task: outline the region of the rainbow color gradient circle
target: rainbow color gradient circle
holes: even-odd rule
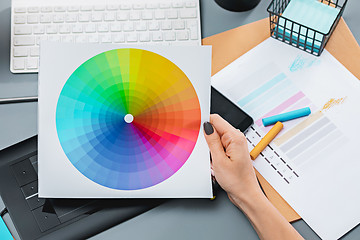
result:
[[[69,160],[79,172],[89,179],[96,183],[109,188],[121,190],[132,190],[148,188],[164,181],[177,172],[186,163],[194,148],[200,131],[201,117],[200,103],[194,87],[182,70],[169,60],[155,53],[139,49],[127,48],[107,51],[93,57],[85,62],[75,70],[63,86],[57,103],[56,114],[56,125],[59,141],[64,152]]]

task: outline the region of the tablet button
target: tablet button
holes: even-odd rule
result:
[[[12,169],[19,186],[23,186],[27,184],[37,180],[37,175],[31,163],[27,158],[26,160],[24,160],[11,166]]]

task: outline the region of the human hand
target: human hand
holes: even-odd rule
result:
[[[228,194],[231,201],[245,213],[254,227],[258,234],[260,239],[272,240],[287,239],[303,239],[299,233],[295,230],[265,196],[262,192],[258,183],[256,177],[248,149],[246,139],[243,133],[233,127],[218,115],[210,115],[210,123],[205,121],[204,125],[205,137],[209,146],[212,158],[212,169],[216,179],[219,184]]]
[[[212,114],[210,117],[210,123],[205,121],[204,125],[205,137],[210,149],[212,160],[212,170],[217,182],[227,192],[230,199],[234,204],[241,208],[241,204],[245,201],[252,201],[250,199],[259,195],[263,195],[257,180],[248,149],[246,139],[243,133],[232,126],[217,114]]]

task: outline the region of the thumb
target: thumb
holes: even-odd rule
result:
[[[224,151],[224,148],[221,142],[220,137],[217,132],[216,130],[210,122],[204,122],[203,126],[205,133],[205,138],[209,147],[213,161],[217,161],[219,159],[223,159],[221,158],[227,157]]]

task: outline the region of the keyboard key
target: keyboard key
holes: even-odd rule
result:
[[[103,14],[98,12],[96,12],[92,14],[91,17],[91,21],[94,22],[101,22],[102,20]]]
[[[126,37],[127,42],[131,42],[131,43],[139,41],[138,40],[138,38],[137,33],[128,33]]]
[[[27,69],[37,69],[38,67],[38,58],[28,58],[26,64]]]
[[[51,16],[52,15],[43,14],[41,15],[40,16],[40,23],[51,23],[51,19],[52,21]]]
[[[196,2],[192,1],[187,1],[189,2],[186,2],[185,6],[188,8],[195,8],[196,6]]]
[[[176,40],[176,36],[175,32],[166,32],[165,31],[164,36],[165,41],[174,41]]]
[[[98,24],[97,29],[98,32],[108,32],[109,30],[109,25],[107,24]]]
[[[26,15],[15,15],[14,18],[14,23],[17,24],[22,24],[26,23],[27,18]]]
[[[35,56],[39,56],[39,47],[32,47],[30,51],[30,56],[37,57]]]
[[[142,19],[145,20],[152,20],[153,18],[153,13],[152,12],[144,11],[143,11],[141,15],[142,15]]]
[[[63,34],[67,34],[71,32],[71,29],[70,25],[60,25],[59,28],[59,33]]]
[[[25,68],[25,58],[14,58],[13,61],[13,68],[16,70],[24,70]]]
[[[22,37],[14,37],[14,45],[17,46],[30,46],[35,44],[35,38],[31,36],[26,36]]]
[[[61,42],[61,37],[56,35],[55,36],[53,35],[54,36],[49,36],[48,39],[49,41],[56,42]]]
[[[89,6],[82,6],[80,7],[80,11],[87,12],[92,10],[92,6],[88,5]]]
[[[68,23],[72,23],[77,21],[77,14],[66,14],[65,19],[66,22]]]
[[[44,7],[42,7],[41,10],[42,13],[47,13],[52,12],[53,8],[52,10],[52,7],[46,6]]]
[[[56,34],[58,30],[56,25],[47,25],[46,28],[46,33],[49,34]]]
[[[172,29],[172,25],[171,22],[167,21],[163,21],[161,24],[162,31],[163,30],[171,30]]]
[[[79,6],[69,6],[68,9],[69,12],[78,12],[79,10]]]
[[[123,27],[123,31],[127,32],[132,31],[134,31],[134,24],[132,22],[128,22],[126,23],[125,23]]]
[[[159,10],[155,12],[155,19],[165,19],[165,12],[163,10]]]
[[[94,11],[104,11],[105,9],[105,5],[96,5],[93,7]]]
[[[24,57],[28,56],[28,48],[26,47],[14,47],[13,52],[14,57]]]
[[[30,26],[15,26],[14,30],[14,34],[17,35],[30,35],[32,32],[32,27]]]
[[[14,12],[17,13],[26,13],[26,8],[24,7],[16,7],[15,9],[14,7]]]
[[[149,42],[150,40],[150,34],[146,32],[142,32],[144,33],[140,33],[139,38],[140,42]]]
[[[174,29],[177,30],[181,30],[185,29],[185,22],[183,21],[174,21],[173,24]]]
[[[120,21],[126,21],[128,18],[128,13],[126,12],[117,12],[117,20]]]
[[[194,26],[189,28],[190,32],[190,39],[193,40],[197,40],[199,38],[198,34],[198,30],[197,26]]]
[[[45,41],[48,40],[48,37],[45,35],[41,36],[36,37],[36,44],[39,45],[40,45],[41,41]]]
[[[29,13],[38,13],[39,12],[39,8],[37,7],[28,7],[27,9]]]
[[[54,15],[53,18],[53,22],[56,23],[63,23],[65,20],[65,15],[63,14],[56,14],[58,15]]]
[[[175,10],[169,10],[171,11],[167,11],[167,18],[170,19],[177,19],[178,17],[177,11]]]
[[[136,11],[131,11],[129,15],[130,16],[130,20],[140,20],[140,12]]]
[[[170,3],[160,3],[159,7],[162,9],[166,9],[170,8]]]
[[[72,32],[75,33],[82,33],[83,31],[82,25],[74,24],[72,27]]]
[[[131,9],[131,5],[129,4],[121,4],[120,7],[121,10],[130,10]]]
[[[65,36],[62,36],[61,41],[67,43],[68,43],[74,42],[74,37],[69,35]]]
[[[96,31],[96,26],[93,24],[88,24],[84,26],[84,29],[86,33],[95,33]]]
[[[78,43],[87,43],[88,41],[88,40],[87,36],[79,35],[81,36],[76,36],[75,38],[75,42]]]
[[[120,32],[121,30],[121,23],[112,23],[110,26],[110,31],[113,32]]]
[[[158,30],[159,30],[160,27],[158,22],[150,22],[149,25],[149,30],[153,31]]]
[[[115,34],[112,36],[113,42],[117,43],[121,43],[125,42],[125,38],[124,34]]]
[[[176,39],[182,41],[187,40],[189,39],[189,35],[187,31],[179,31],[181,32],[177,32],[176,35]]]
[[[186,20],[186,22],[187,28],[196,27],[198,27],[198,22],[195,20]]]
[[[97,35],[90,35],[88,39],[89,43],[98,43],[99,41],[99,36]]]
[[[56,6],[58,7],[54,7],[54,12],[65,12],[66,11],[66,7],[62,6]]]
[[[147,9],[156,9],[158,6],[158,4],[154,3],[147,3],[146,6]]]
[[[152,35],[152,40],[155,41],[163,41],[163,37],[161,32],[153,32]]]
[[[197,17],[197,13],[196,9],[184,9],[180,10],[180,17],[183,18],[195,18]]]
[[[103,43],[111,43],[112,41],[111,36],[109,35],[101,35],[100,38],[100,42]]]
[[[107,12],[109,13],[104,13],[104,21],[115,21],[115,13],[111,12]]]
[[[136,3],[134,4],[133,5],[133,9],[140,10],[145,8],[145,4],[141,3]]]
[[[89,22],[90,20],[90,16],[92,16],[88,13],[80,13],[78,17],[79,22]]]
[[[173,2],[172,5],[174,8],[181,8],[185,5],[181,2]]]
[[[118,5],[112,4],[108,5],[107,6],[107,10],[111,11],[118,10]]]
[[[32,24],[39,23],[39,16],[37,15],[28,15],[27,18],[27,23]]]
[[[35,25],[33,28],[33,33],[36,34],[44,34],[45,32],[45,26],[39,25]]]
[[[136,22],[135,25],[135,29],[138,31],[145,31],[147,30],[147,26],[146,22],[142,22],[144,21],[140,22]]]

